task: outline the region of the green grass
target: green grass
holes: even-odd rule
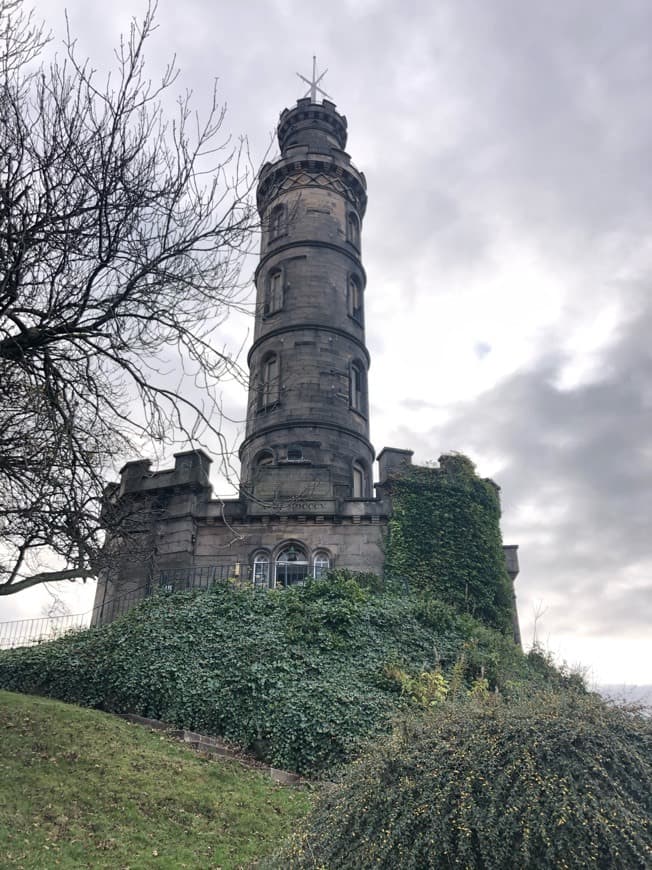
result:
[[[2,868],[131,868],[137,870],[144,868],[240,868],[274,850],[309,806],[310,798],[306,791],[275,786],[260,773],[244,769],[239,763],[205,760],[173,740],[105,714],[47,699],[0,692],[0,856]]]

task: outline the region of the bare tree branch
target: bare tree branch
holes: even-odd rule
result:
[[[204,123],[192,112],[188,95],[178,99],[176,117],[166,118],[160,100],[177,79],[174,63],[166,68],[156,85],[145,76],[144,47],[153,30],[155,6],[151,6],[115,51],[116,69],[103,85],[87,61],[79,61],[69,29],[63,62],[38,63],[47,39],[18,0],[0,0],[0,595],[43,582],[95,575],[106,559],[102,526],[107,517],[103,482],[107,471],[144,437],[162,443],[184,432],[212,431],[223,444],[215,386],[226,377],[243,378],[230,354],[212,345],[211,332],[243,298],[240,269],[257,223],[251,195],[254,178],[245,141],[233,143],[222,131],[224,112],[214,91],[212,106]],[[201,403],[188,394],[186,373],[202,387]],[[56,571],[37,570],[39,563],[55,556]],[[113,513],[112,522],[131,522]]]

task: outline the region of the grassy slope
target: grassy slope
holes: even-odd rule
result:
[[[210,762],[168,739],[102,713],[70,706],[56,701],[0,692],[0,727],[2,735],[0,762],[0,851],[2,867],[121,868],[237,868],[272,850],[308,808],[309,799],[305,792],[275,787],[259,773],[245,770],[235,762]]]

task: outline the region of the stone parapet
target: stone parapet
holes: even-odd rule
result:
[[[378,456],[379,474],[379,484],[384,484],[391,477],[405,473],[409,469],[412,464],[413,451],[408,449],[393,448],[385,447],[380,452]]]
[[[151,460],[147,459],[136,460],[126,463],[121,470],[120,484],[117,496],[134,495],[178,487],[191,487],[210,491],[212,489],[209,479],[209,471],[212,460],[203,450],[197,449],[174,454],[175,460],[175,468],[159,470],[155,472],[151,471]]]

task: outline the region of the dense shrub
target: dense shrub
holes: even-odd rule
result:
[[[466,686],[481,674],[506,692],[530,679],[530,664],[511,641],[439,601],[418,596],[372,591],[376,581],[336,572],[326,580],[284,591],[261,593],[217,587],[208,592],[156,595],[112,624],[30,648],[0,653],[0,687],[50,696],[108,710],[141,714],[237,741],[276,765],[313,775],[354,757],[363,738],[387,730],[395,711],[412,703],[409,694],[401,694],[401,685],[388,677],[388,663],[411,674],[440,669],[449,674],[455,666]],[[550,679],[543,671],[536,678],[545,684]]]
[[[328,791],[280,863],[284,867],[362,868],[421,870],[428,868],[466,868],[470,870],[533,870],[591,868],[634,870],[652,866],[650,811],[652,807],[652,721],[629,711],[610,707],[595,696],[566,691],[507,703],[497,697],[437,705],[430,714],[398,724],[393,735],[349,767],[343,784]]]

